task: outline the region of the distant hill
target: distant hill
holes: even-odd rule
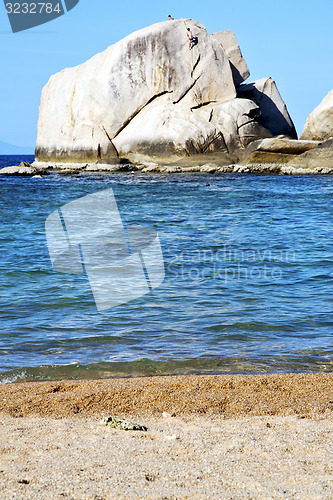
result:
[[[28,146],[27,147],[17,146],[1,141],[0,142],[0,155],[16,155],[26,154],[33,155],[34,153],[34,147]]]

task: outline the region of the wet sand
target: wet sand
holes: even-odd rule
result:
[[[333,410],[333,374],[278,374],[274,375],[212,375],[166,376],[74,381],[16,383],[0,385],[0,412],[15,417],[20,417],[36,415],[60,418],[67,416],[97,416],[110,412],[117,415],[128,415],[158,416],[165,412],[170,412],[178,416],[187,415],[220,415],[224,417],[231,417],[249,415],[277,415],[323,413],[327,410]]]
[[[154,377],[147,378],[6,384],[0,386],[0,498],[61,498],[83,499],[140,498],[164,499],[207,498],[273,498],[333,498],[333,375],[329,374],[249,375]],[[100,425],[101,418],[108,415],[117,415],[147,426],[149,431],[125,431]]]

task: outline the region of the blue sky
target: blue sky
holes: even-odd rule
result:
[[[192,18],[204,25],[210,33],[230,29],[235,33],[251,73],[248,81],[270,76],[274,78],[300,135],[307,116],[333,87],[333,36],[332,23],[333,11],[332,0],[302,1],[295,0],[265,1],[251,1],[239,0],[235,2],[219,0],[205,1],[171,1],[164,3],[154,1],[128,2],[100,0],[80,0],[77,6],[65,15],[42,26],[14,34],[11,31],[4,5],[0,3],[0,58],[1,62],[0,91],[1,101],[0,140],[17,145],[34,148],[41,90],[51,75],[66,67],[77,65],[134,31],[154,23],[166,20],[169,13],[176,18]]]

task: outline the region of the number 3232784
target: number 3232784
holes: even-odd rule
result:
[[[63,10],[58,2],[55,6],[51,3],[6,3],[6,10],[7,14],[39,14],[43,13],[50,14],[55,12],[60,14]]]

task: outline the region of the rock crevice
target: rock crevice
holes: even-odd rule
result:
[[[115,139],[128,125],[140,112],[156,99],[168,93],[172,93],[172,91],[164,91],[151,97],[141,108],[137,110],[129,117],[127,119],[118,130],[117,130],[112,139]],[[112,142],[111,138],[110,141]]]

